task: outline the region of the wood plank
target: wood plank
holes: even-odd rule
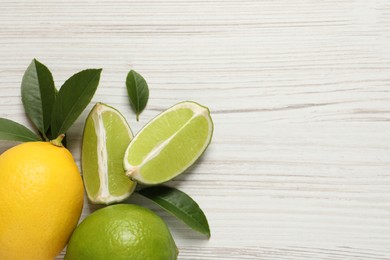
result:
[[[5,0],[0,2],[0,115],[32,127],[24,113],[20,97],[20,84],[23,73],[32,58],[36,57],[51,68],[58,88],[73,73],[86,68],[104,68],[101,84],[93,100],[107,103],[121,110],[135,132],[160,112],[181,100],[193,100],[210,107],[215,125],[213,142],[204,156],[188,173],[168,183],[185,191],[198,201],[209,219],[212,235],[210,241],[195,233],[145,199],[135,196],[128,201],[152,208],[168,222],[180,250],[180,259],[390,259],[390,253],[390,140],[389,131],[390,109],[390,2],[385,0],[297,1],[268,0],[220,1],[168,0],[53,1],[37,0],[25,1]],[[144,75],[151,89],[149,104],[137,123],[129,106],[124,85],[126,74],[131,67]],[[69,131],[69,147],[79,165],[80,159],[80,141],[87,110]],[[82,218],[100,207],[85,203]],[[3,141],[0,145],[1,153],[15,144]]]

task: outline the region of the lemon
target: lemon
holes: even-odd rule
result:
[[[83,220],[73,233],[68,245],[65,260],[149,260],[173,260],[177,259],[178,251],[174,241],[165,223],[161,218],[151,211],[138,205],[128,204],[118,204],[105,207],[94,212]]]
[[[126,177],[123,166],[123,159],[125,151],[133,136],[132,132],[125,119],[116,109],[102,103],[97,103],[90,112],[86,120],[83,136],[82,151],[82,166],[84,183],[89,200],[94,203],[108,204],[121,201],[128,197],[135,189],[136,183]]]
[[[28,142],[16,146],[3,153],[0,158],[0,259],[5,260],[52,260],[65,246],[71,234],[78,222],[83,206],[83,185],[79,171],[70,152],[66,148],[56,146],[48,142]]]
[[[127,148],[124,158],[124,166],[126,171],[126,175],[132,179],[145,184],[158,184],[169,180],[182,173],[200,157],[208,146],[211,140],[213,132],[213,125],[209,109],[194,102],[187,101],[177,104],[159,115],[146,125],[136,136]]]

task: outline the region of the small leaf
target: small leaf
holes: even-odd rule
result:
[[[74,75],[67,80],[60,89],[53,107],[51,118],[51,136],[54,138],[61,134],[65,133],[69,128],[77,119],[90,102],[97,88],[100,79],[101,69],[89,69],[80,72]]]
[[[139,120],[139,114],[143,111],[147,104],[149,96],[149,89],[146,80],[138,73],[133,70],[132,70],[127,74],[126,85],[130,103],[133,109],[136,113],[136,118],[138,122]]]
[[[190,197],[185,193],[177,189],[165,186],[153,186],[147,188],[141,189],[138,193],[150,199],[166,210],[185,223],[190,227],[195,230],[210,237],[210,231],[207,219],[205,215],[196,202]]]
[[[4,118],[0,118],[0,140],[19,141],[23,142],[34,141],[40,141],[41,139],[30,130],[24,126],[11,120],[6,119]]]
[[[25,72],[22,80],[21,89],[22,100],[26,114],[44,137],[50,125],[52,108],[55,100],[56,91],[52,75],[48,68],[37,60],[34,59]]]

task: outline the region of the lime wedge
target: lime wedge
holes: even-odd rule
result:
[[[158,184],[169,180],[182,173],[200,157],[211,141],[213,130],[213,124],[210,115],[209,109],[194,102],[187,101],[177,104],[159,115],[146,125],[136,136],[127,149],[124,158],[124,166],[126,171],[126,175],[132,179],[145,184]]]
[[[86,120],[83,136],[82,147],[82,167],[84,183],[88,197],[92,203],[99,203],[108,204],[121,201],[127,198],[135,189],[136,183],[126,177],[123,166],[123,158],[127,147],[133,137],[131,130],[125,119],[116,109],[101,103],[97,103],[91,111]]]

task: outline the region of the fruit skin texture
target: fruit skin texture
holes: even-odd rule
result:
[[[137,205],[131,204],[116,204],[97,210],[86,218],[76,229],[72,235],[68,245],[65,260],[104,260],[108,259],[113,260],[177,260],[178,251],[174,241],[164,221],[152,211]]]
[[[3,153],[0,158],[0,259],[5,260],[45,260],[52,259],[61,252],[78,222],[82,210],[84,195],[82,180],[78,169],[71,154],[66,148],[56,146],[48,142],[28,142],[16,146]]]

